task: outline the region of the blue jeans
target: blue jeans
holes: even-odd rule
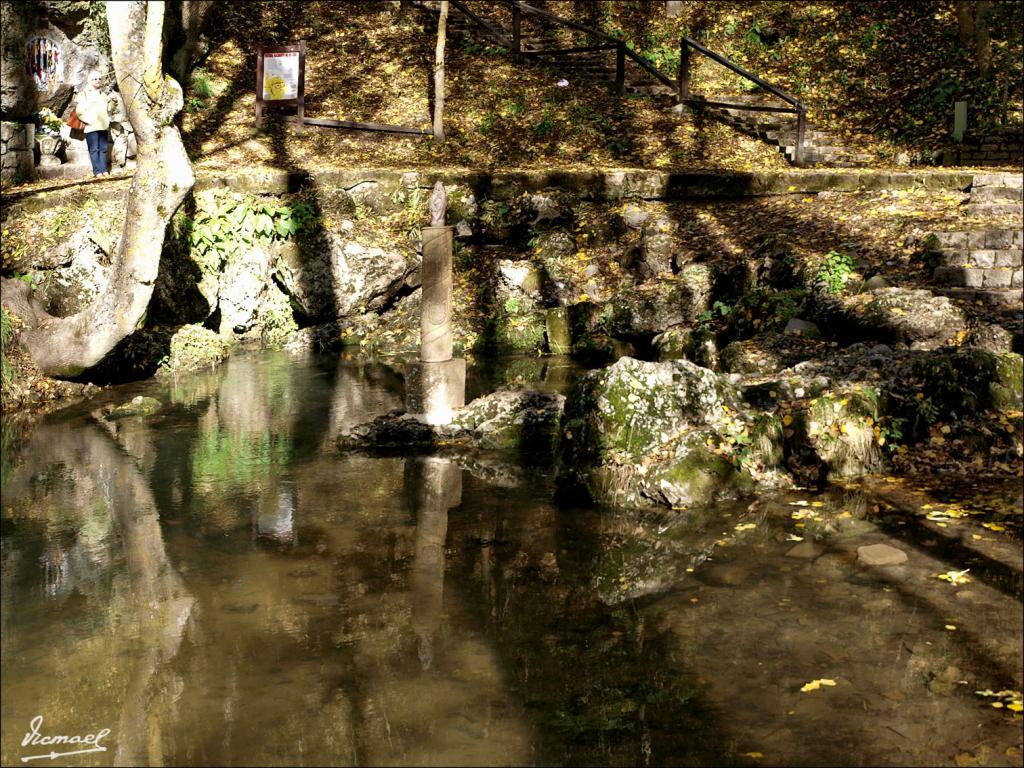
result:
[[[108,152],[110,143],[108,133],[106,130],[87,132],[85,136],[94,175],[97,175],[109,172]]]

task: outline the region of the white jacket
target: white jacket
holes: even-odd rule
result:
[[[87,85],[76,99],[76,109],[78,117],[85,124],[84,131],[86,133],[109,129],[110,119],[108,111],[108,96],[97,89]]]

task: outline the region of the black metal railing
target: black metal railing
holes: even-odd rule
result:
[[[678,75],[678,91],[680,103],[720,108],[764,112],[788,113],[797,115],[797,131],[794,152],[794,165],[801,165],[803,161],[804,137],[806,129],[806,107],[794,97],[750,72],[723,56],[707,48],[695,40],[684,35],[681,39],[680,48],[680,63]],[[765,105],[740,104],[715,101],[691,97],[689,92],[690,82],[690,48],[691,48],[753,83],[792,106],[784,107]]]

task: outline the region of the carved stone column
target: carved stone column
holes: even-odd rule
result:
[[[446,198],[443,183],[437,182],[430,200],[432,225],[423,229],[423,242],[421,272],[421,329],[420,362],[411,364],[406,368],[406,411],[419,416],[428,424],[444,424],[450,421],[454,412],[465,405],[465,360],[452,358],[452,340],[453,228],[444,225]]]

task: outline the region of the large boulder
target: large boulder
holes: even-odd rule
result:
[[[0,17],[0,108],[5,120],[26,120],[34,110],[36,94],[32,78],[27,72],[25,58],[30,29],[37,25],[36,15],[39,9],[37,4],[28,2],[11,2],[4,4],[4,11]]]
[[[398,252],[361,244],[334,232],[324,232],[315,237],[301,237],[282,246],[274,273],[277,280],[306,316],[314,320],[329,321],[379,308],[391,300],[402,287],[407,276],[416,266],[411,259]]]
[[[632,289],[629,293],[616,297],[610,327],[612,334],[628,337],[633,336],[648,336],[660,333],[673,326],[696,324],[702,314],[709,310],[714,282],[714,270],[706,265],[692,265],[682,270],[676,279],[670,281],[650,282]]]
[[[99,243],[104,242],[107,248],[112,247],[90,226],[86,226],[74,234],[66,243],[50,252],[48,257],[44,256],[44,264],[60,264],[57,268],[29,273],[37,287],[35,295],[50,314],[60,317],[66,317],[81,311],[93,303],[108,285],[110,273],[110,258],[108,252]]]
[[[337,439],[341,449],[406,450],[432,449],[447,454],[515,451],[534,460],[550,461],[557,446],[565,397],[556,393],[507,388],[476,399],[457,412],[451,423],[444,425],[428,425],[412,415],[396,410],[350,429]]]
[[[542,299],[542,291],[545,281],[544,269],[528,261],[502,260],[496,261],[493,284],[495,304],[510,313],[532,311],[538,307]]]
[[[243,333],[253,326],[260,304],[266,292],[268,284],[272,257],[268,250],[254,245],[243,255],[239,254],[227,263],[220,278],[218,296],[220,315],[220,333],[224,335],[232,332]]]
[[[719,357],[722,370],[729,372],[750,375],[770,375],[812,358],[821,352],[824,347],[822,343],[799,337],[773,332],[764,332],[749,339],[733,342],[722,349]]]
[[[967,330],[967,321],[963,312],[946,297],[939,297],[924,289],[888,288],[859,296],[842,304],[838,314],[832,311],[829,321],[839,336],[848,340],[872,339],[890,343],[904,343],[915,349],[932,350],[954,340]]]
[[[557,446],[561,416],[564,409],[565,398],[560,394],[518,389],[503,389],[473,401],[457,414],[451,425],[458,430],[467,433],[478,447],[486,449],[515,449],[531,454],[541,454],[550,457]]]
[[[609,367],[584,375],[568,398],[563,418],[562,471],[564,478],[583,487],[596,502],[629,506],[657,504],[676,506],[707,502],[749,490],[753,481],[732,449],[749,438],[749,426],[739,414],[739,391],[725,378],[682,359],[655,364],[624,357]]]

